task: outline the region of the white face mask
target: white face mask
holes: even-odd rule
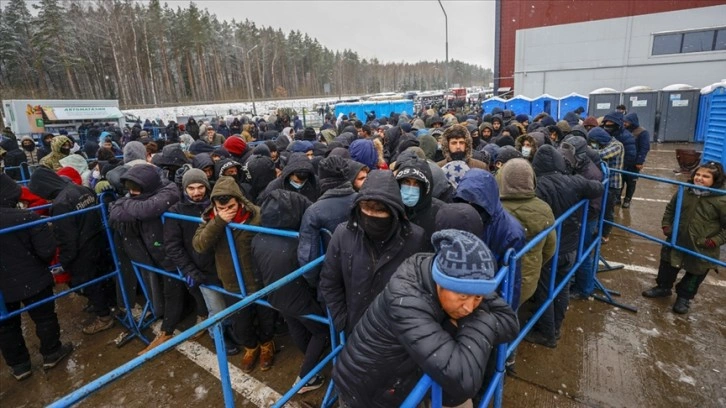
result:
[[[99,170],[94,170],[92,173],[92,177],[95,179],[100,179],[101,175]]]
[[[521,152],[523,156],[523,157],[527,158],[530,157],[531,151],[531,147],[529,147],[523,146]]]

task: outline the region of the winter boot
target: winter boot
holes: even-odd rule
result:
[[[260,346],[258,345],[253,348],[249,348],[245,347],[244,349],[244,353],[241,366],[242,370],[246,373],[251,373],[253,370],[256,362],[260,354]]]
[[[56,351],[48,355],[43,355],[43,369],[46,370],[53,368],[69,355],[70,355],[73,350],[73,345],[69,344],[62,344]]]
[[[642,296],[649,298],[653,298],[668,297],[672,295],[672,290],[668,288],[665,288],[658,286],[652,288],[642,292]]]
[[[150,342],[148,346],[136,355],[140,356],[146,353],[156,347],[171,339],[174,335],[170,335],[163,332],[161,332],[154,338],[152,342]]]
[[[110,315],[103,317],[98,316],[93,322],[83,328],[82,331],[84,334],[91,335],[106,330],[110,328],[114,325],[114,318]]]
[[[678,314],[687,314],[689,310],[690,302],[690,300],[682,297],[677,297],[677,299],[673,307],[672,311]]]
[[[631,203],[631,199],[625,198],[622,204],[622,208],[627,209],[630,207]]]
[[[263,371],[267,371],[272,367],[274,358],[275,348],[274,341],[271,340],[261,345],[260,358],[260,369]]]
[[[10,367],[12,374],[16,380],[21,381],[28,378],[32,375],[32,369],[30,359],[29,361],[16,365]]]
[[[536,344],[546,347],[551,348],[557,348],[557,340],[548,338],[543,334],[535,330],[531,330],[524,339],[525,341]]]

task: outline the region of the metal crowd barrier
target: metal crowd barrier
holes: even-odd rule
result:
[[[677,245],[676,241],[681,220],[681,211],[684,193],[686,188],[694,188],[721,195],[726,195],[726,190],[715,189],[658,177],[640,173],[634,173],[622,170],[614,169],[610,170],[619,173],[649,180],[678,186],[678,190],[675,194],[676,198],[674,213],[674,219],[672,227],[673,233],[668,241],[647,234],[621,224],[614,222],[604,221],[612,226],[646,239],[682,252],[700,259],[708,261],[726,268],[726,262],[723,260],[712,258],[686,248]]]
[[[118,284],[123,286],[123,277],[118,266],[118,260],[107,219],[107,210],[104,204],[98,204],[91,207],[61,215],[51,217],[47,217],[34,221],[6,228],[0,230],[0,235],[34,227],[68,217],[73,217],[87,212],[96,211],[101,211],[101,217],[109,244],[112,258],[114,262],[115,269],[107,274],[97,277],[87,282],[60,292],[50,297],[25,306],[9,314],[1,292],[0,295],[0,321],[17,316],[46,303],[51,302],[87,287],[108,279],[118,278]],[[124,292],[123,302],[127,312],[122,316],[114,315],[126,328],[133,331],[135,327],[131,323],[133,319],[129,305],[128,298]],[[28,208],[27,211],[32,211],[43,208],[49,207],[51,205],[44,205],[42,206]],[[110,193],[105,193],[99,196],[99,201],[103,201],[103,195]]]
[[[117,380],[157,356],[189,339],[198,332],[212,327],[219,369],[225,407],[235,407],[234,394],[230,378],[222,324],[223,320],[242,309],[253,304],[271,308],[270,304],[262,299],[270,293],[291,282],[321,264],[324,259],[323,255],[291,272],[283,278],[254,293],[247,294],[242,276],[242,268],[235,250],[231,250],[233,264],[241,293],[234,293],[212,285],[200,285],[240,300],[235,304],[197,324],[141,356],[137,357],[93,381],[54,402],[50,407],[66,407],[78,402],[107,385]],[[272,407],[281,407],[287,402],[311,379],[336,357],[343,347],[343,337],[338,338],[331,319],[327,317],[312,315],[300,316],[329,326],[331,338],[331,352],[326,356],[304,377],[281,397]],[[150,341],[140,333],[155,320],[150,302],[151,298],[140,273],[142,269],[181,281],[185,280],[179,270],[175,273],[163,270],[150,265],[132,261],[132,265],[138,281],[147,300],[143,310],[142,316],[138,322],[133,322],[132,336],[138,336],[146,345]],[[226,237],[231,248],[235,248],[232,230],[237,229],[266,234],[295,238],[299,238],[299,233],[294,231],[280,230],[241,224],[231,223],[226,226]],[[189,222],[200,223],[200,218],[166,212],[161,219],[172,218]],[[337,397],[333,395],[333,382],[330,380],[322,406],[331,406]],[[153,315],[149,321],[145,319],[148,310]]]

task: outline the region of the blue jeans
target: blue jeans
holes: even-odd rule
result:
[[[211,316],[222,311],[227,307],[226,304],[225,299],[223,294],[208,288],[200,286],[199,288],[201,292],[208,310],[209,316]],[[208,329],[211,337],[213,337],[213,328],[211,327]],[[227,320],[222,321],[224,327],[228,325]]]
[[[593,292],[595,288],[595,279],[596,271],[594,268],[594,258],[595,250],[589,256],[585,258],[575,274],[575,283],[574,287],[576,291],[585,296],[590,296]],[[586,226],[585,248],[587,248],[594,240],[596,234],[598,219],[588,220]]]

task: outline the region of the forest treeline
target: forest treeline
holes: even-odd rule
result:
[[[123,107],[214,101],[295,97],[347,94],[363,94],[392,91],[444,89],[444,61],[409,63],[382,63],[375,59],[363,59],[353,50],[332,50],[320,44],[318,40],[298,31],[285,32],[269,27],[259,27],[252,21],[220,21],[218,17],[192,3],[186,8],[172,8],[158,0],[143,3],[126,0],[41,0],[33,5],[37,10],[32,14],[25,0],[5,0],[0,11],[0,93],[2,99],[24,98],[77,99],[118,99]],[[464,86],[489,84],[492,70],[458,61],[450,61],[449,83]]]

